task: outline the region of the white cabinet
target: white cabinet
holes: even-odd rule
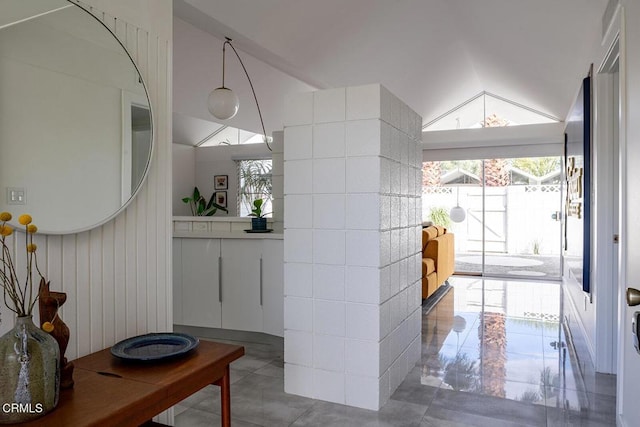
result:
[[[174,303],[180,302],[181,312],[179,316],[175,318],[175,323],[192,326],[207,327],[221,327],[221,309],[219,279],[220,248],[221,244],[220,239],[174,239],[174,252],[179,250],[180,256],[174,253]],[[179,280],[176,284],[176,278],[179,274]],[[175,265],[179,259],[180,265]]]
[[[172,262],[173,267],[172,271],[173,275],[173,320],[175,324],[182,324],[182,246],[182,239],[173,239]]]
[[[224,239],[222,243],[222,271],[221,278],[222,300],[222,328],[249,331],[262,331],[262,321],[263,313],[261,301],[261,265],[262,241],[255,239],[248,240],[238,239]]]
[[[202,238],[173,238],[174,322],[181,325],[229,329],[247,331],[262,332],[283,337],[283,243],[282,239]]]

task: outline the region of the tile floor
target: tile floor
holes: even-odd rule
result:
[[[231,365],[232,421],[234,426],[478,426],[615,426],[615,376],[584,372],[567,342],[561,323],[560,284],[546,282],[493,280],[477,278],[455,277],[450,280],[451,289],[436,303],[423,306],[422,358],[380,411],[376,412],[285,394],[283,390],[283,346],[244,342],[246,355]],[[217,387],[210,386],[175,407],[176,425],[187,427],[219,425],[219,392]]]

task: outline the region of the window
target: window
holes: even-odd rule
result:
[[[238,194],[238,210],[239,216],[248,216],[251,212],[254,200],[263,198],[264,202],[262,209],[270,218],[272,214],[272,160],[268,160],[244,160],[238,161],[238,175],[239,179]]]
[[[520,125],[558,122],[560,120],[550,115],[513,101],[487,92],[482,92],[424,125],[422,130],[429,131],[509,126]]]

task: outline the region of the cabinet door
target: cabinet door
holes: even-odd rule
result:
[[[265,239],[263,242],[262,264],[263,314],[264,332],[270,334],[284,337],[283,316],[283,304],[284,300],[283,289],[284,274],[283,257],[283,240],[277,240]]]
[[[181,324],[190,326],[209,327],[221,327],[221,310],[219,280],[220,239],[209,239],[193,238],[191,239],[182,239],[182,320]]]
[[[182,239],[178,238],[173,238],[172,258],[173,298],[173,320],[175,324],[182,324]]]
[[[260,298],[260,258],[262,246],[259,239],[229,239],[222,241],[222,271],[221,275],[222,305],[222,328],[229,329],[262,332],[262,308]]]

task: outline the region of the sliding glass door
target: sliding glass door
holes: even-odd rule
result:
[[[561,239],[560,192],[561,166],[559,157],[537,157],[537,158],[491,159],[433,162],[426,162],[423,166],[423,220],[444,226],[455,235],[456,256],[455,265],[456,273],[493,276],[506,276],[559,278]]]

